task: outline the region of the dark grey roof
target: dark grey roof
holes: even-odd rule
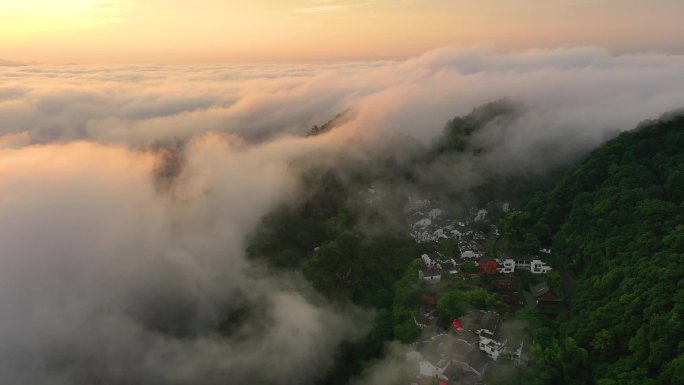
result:
[[[444,271],[436,268],[436,267],[431,270],[425,269],[422,270],[424,276],[427,277],[441,276],[443,272]]]
[[[449,380],[449,384],[470,385],[479,383],[480,376],[465,368],[465,364],[461,365],[454,363],[448,367],[444,374]]]
[[[478,349],[475,349],[469,353],[467,357],[467,363],[481,375],[483,375],[489,362],[488,358],[485,353]]]
[[[455,334],[455,338],[466,342],[467,343],[471,344],[475,344],[479,342],[479,337],[473,332],[469,330],[464,330]]]
[[[455,340],[452,344],[450,358],[453,360],[461,361],[465,361],[468,354],[474,349],[476,349],[474,346],[462,340]]]
[[[461,323],[463,328],[467,330],[476,331],[483,329],[489,330],[492,334],[496,332],[496,329],[499,322],[499,314],[495,312],[491,311],[473,310],[461,319]]]
[[[537,302],[536,298],[531,292],[527,291],[523,291],[523,295],[525,299],[527,307],[531,309],[532,309],[536,308],[537,304]]]
[[[550,289],[546,281],[542,281],[541,283],[535,285],[531,285],[530,288],[530,292],[533,296],[538,297],[539,297],[547,293]]]
[[[483,316],[482,325],[484,326],[481,328],[489,330],[491,333],[495,333],[496,331],[497,326],[499,322],[499,314],[495,312],[486,312]]]
[[[451,380],[460,380],[467,378],[467,374],[471,373],[480,378],[485,372],[489,361],[486,355],[478,349],[473,349],[462,359],[453,359],[452,361],[453,365],[450,365],[451,370],[447,369],[445,375]]]

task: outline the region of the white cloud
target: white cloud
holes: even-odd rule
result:
[[[407,134],[426,142],[438,135],[447,119],[467,113],[477,105],[504,97],[526,104],[526,113],[508,126],[491,126],[474,139],[492,156],[452,166],[466,175],[489,169],[533,170],[566,159],[571,153],[598,145],[609,131],[634,127],[639,121],[682,106],[684,99],[684,56],[657,54],[615,56],[596,48],[499,54],[487,49],[447,48],[401,62],[355,63],[334,65],[82,67],[25,66],[0,68],[0,273],[0,340],[0,377],[10,384],[133,383],[271,383],[308,383],[329,365],[336,346],[342,339],[355,336],[366,322],[351,310],[318,299],[298,276],[274,276],[245,260],[243,239],[263,214],[295,194],[296,171],[288,166],[301,155],[351,150],[364,143],[379,151],[399,151],[385,139]],[[152,173],[161,161],[158,154],[145,149],[148,144],[186,140],[185,164],[171,189],[156,189]],[[246,302],[259,305],[256,317],[230,337],[216,336],[216,324],[227,307]],[[329,134],[307,139],[287,135],[303,133],[350,107],[354,118]]]

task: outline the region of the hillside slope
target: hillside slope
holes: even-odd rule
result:
[[[536,384],[564,383],[613,385],[622,384],[684,384],[684,117],[653,123],[622,134],[595,151],[580,165],[572,170],[551,190],[537,194],[523,209],[510,214],[504,221],[505,236],[510,246],[529,253],[550,245],[557,263],[572,272],[576,289],[569,315],[535,331],[535,364],[526,382]]]

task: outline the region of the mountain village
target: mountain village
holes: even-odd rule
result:
[[[448,218],[444,210],[434,207],[429,200],[411,199],[404,209],[410,233],[417,243],[432,245],[451,245],[452,247],[434,247],[435,251],[422,254],[422,264],[416,278],[425,288],[414,317],[415,325],[421,329],[421,338],[411,346],[405,358],[417,370],[412,385],[469,385],[484,384],[483,377],[489,368],[503,364],[525,369],[528,361],[527,342],[519,335],[510,334],[502,330],[502,323],[508,322],[497,311],[490,309],[472,309],[462,316],[448,320],[441,319],[437,307],[440,296],[453,288],[452,282],[459,280],[473,286],[485,287],[497,294],[510,310],[528,308],[551,314],[565,311],[565,302],[562,295],[550,287],[545,275],[553,270],[540,256],[507,257],[496,251],[499,232],[495,225],[490,223],[487,210],[482,208],[471,208],[468,218],[461,221]],[[510,210],[509,203],[501,203],[500,209],[504,214]],[[540,250],[540,255],[548,255],[552,250]]]

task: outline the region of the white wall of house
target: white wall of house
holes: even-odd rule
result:
[[[516,263],[513,259],[505,259],[503,260],[497,260],[498,264],[499,263],[500,267],[497,268],[497,272],[500,273],[509,274],[514,272],[515,271]]]
[[[440,282],[441,280],[441,275],[426,275],[421,271],[418,272],[419,276],[419,280],[420,279],[433,283],[431,282]]]
[[[530,264],[530,271],[534,274],[545,274],[552,270],[553,269],[544,262],[540,260],[532,260]]]
[[[505,342],[501,343],[489,338],[484,337],[480,337],[479,345],[479,349],[485,353],[489,357],[496,361],[498,358],[502,350],[505,345]]]
[[[527,270],[534,274],[545,274],[552,270],[550,266],[544,262],[538,259],[532,260],[521,260],[515,261],[515,266],[514,270],[516,269]],[[508,261],[507,259],[503,262]]]

